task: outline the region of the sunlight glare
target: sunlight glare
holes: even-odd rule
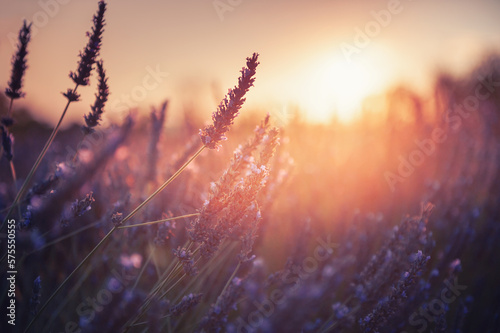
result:
[[[335,113],[340,121],[348,121],[353,119],[360,110],[363,100],[370,95],[378,92],[386,87],[386,82],[383,78],[382,71],[371,63],[358,60],[350,62],[341,57],[333,56],[328,59],[316,62],[317,65],[310,71],[310,78],[308,81],[308,89],[303,106],[307,113],[308,119],[315,121],[328,121]]]

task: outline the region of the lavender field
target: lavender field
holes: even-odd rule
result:
[[[11,63],[0,64],[9,68],[9,76],[0,78],[1,152],[0,168],[1,266],[1,332],[451,332],[500,332],[500,216],[500,53],[485,52],[470,69],[458,76],[443,71],[434,73],[427,98],[403,83],[384,91],[382,111],[374,112],[365,104],[359,116],[345,122],[335,117],[323,122],[309,122],[300,108],[289,113],[247,108],[253,90],[268,79],[259,73],[266,60],[265,53],[248,53],[232,71],[234,81],[212,114],[203,114],[186,106],[179,122],[172,107],[174,96],[143,110],[129,109],[117,119],[105,120],[112,108],[113,82],[122,79],[109,74],[107,65],[115,60],[102,57],[110,24],[105,20],[112,5],[100,0],[95,9],[87,39],[65,81],[69,87],[57,95],[66,107],[53,111],[61,118],[52,126],[38,120],[35,106],[25,107],[31,96],[25,91],[32,65],[33,24],[20,21]],[[90,105],[77,124],[67,121],[76,105]],[[231,57],[222,50],[215,57]]]

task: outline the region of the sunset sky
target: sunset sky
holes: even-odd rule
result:
[[[183,108],[193,108],[209,116],[229,88],[235,85],[239,71],[253,51],[261,54],[255,87],[248,95],[247,109],[258,108],[282,118],[288,108],[301,107],[307,119],[315,121],[327,120],[336,109],[341,119],[349,119],[365,96],[381,92],[401,80],[424,94],[436,70],[443,69],[459,74],[467,71],[485,51],[500,50],[500,0],[467,1],[461,0],[342,1],[336,0],[321,0],[307,1],[287,0],[155,1],[109,0],[101,55],[109,76],[111,95],[107,110],[109,118],[122,119],[129,109],[137,107],[145,110],[167,98],[171,101],[172,118],[181,117]],[[28,106],[40,120],[54,122],[58,119],[66,101],[59,92],[73,86],[67,74],[76,68],[79,53],[87,42],[85,32],[90,30],[92,15],[97,11],[97,1],[65,0],[0,0],[0,87],[4,90],[9,78],[13,44],[24,18],[34,22],[34,29],[28,57],[29,68],[24,79],[26,98],[16,104]],[[66,125],[73,121],[80,121],[92,102],[96,80],[93,76],[91,87],[81,87],[82,101],[70,109]],[[366,38],[360,36],[360,31],[366,33]]]

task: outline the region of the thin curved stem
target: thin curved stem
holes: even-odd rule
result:
[[[66,278],[52,294],[49,298],[40,309],[24,331],[26,333],[30,329],[33,324],[50,302],[56,295],[66,284],[70,279],[92,256],[101,246],[113,233],[120,226],[115,225],[103,238],[78,265]],[[129,220],[158,194],[185,170],[190,163],[204,150],[205,146],[204,145],[166,181],[154,192],[121,221],[121,225]]]
[[[199,213],[194,213],[190,214],[184,215],[159,220],[142,223],[130,225],[123,226],[119,226],[118,229],[130,228],[156,224],[164,222],[169,221],[186,218],[192,217],[200,215]]]
[[[241,263],[241,261],[239,261],[232,274],[226,283],[218,298],[217,297],[216,305],[218,305],[224,293],[225,293],[240,267]]]
[[[7,112],[7,117],[11,118],[12,116],[13,110],[13,106],[14,98],[11,98],[9,105],[8,114]]]
[[[14,208],[19,202],[21,198],[27,189],[31,180],[48,150],[55,138],[55,137],[59,130],[66,113],[72,101],[69,99],[58,122],[51,134],[45,145],[27,176],[21,188],[18,192],[4,220],[0,229],[3,228],[7,220],[11,214]],[[75,93],[79,85],[77,83],[74,89],[73,88],[73,93]]]
[[[11,174],[13,182],[13,193],[17,193],[17,179],[15,167],[13,160],[10,160],[9,162]],[[13,108],[14,98],[11,97],[7,114],[7,118],[12,118]],[[4,151],[3,146],[0,149],[0,159],[3,154]],[[5,130],[8,131],[7,135],[9,135],[10,131],[8,127],[6,125]],[[19,209],[19,213],[20,215],[20,211]],[[2,226],[3,228],[3,223]]]
[[[205,148],[204,144],[189,160],[185,163],[166,181],[154,192],[138,206],[121,221],[121,225],[122,225],[132,218],[134,215],[146,205],[157,195],[165,188],[176,178],[181,174],[184,170],[196,157],[200,155]]]

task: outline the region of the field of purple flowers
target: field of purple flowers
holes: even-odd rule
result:
[[[25,22],[19,33],[19,41],[5,95],[0,96],[2,152],[0,168],[1,267],[1,332],[492,332],[500,332],[500,268],[496,255],[500,249],[500,55],[490,55],[465,77],[455,78],[444,73],[436,76],[433,99],[426,100],[403,86],[387,93],[388,106],[385,114],[368,114],[349,124],[336,123],[312,125],[296,117],[281,128],[273,127],[273,116],[242,117],[246,92],[258,83],[259,54],[253,54],[244,62],[236,84],[220,103],[208,126],[186,114],[186,123],[170,127],[168,101],[153,108],[148,117],[128,116],[122,122],[105,128],[100,125],[110,90],[105,63],[99,56],[105,24],[106,3],[101,1],[75,71],[70,73],[71,87],[61,96],[68,101],[54,130],[35,122],[28,113],[16,108],[16,101],[23,97],[23,76],[29,62],[30,24]],[[97,86],[96,98],[81,124],[59,131],[65,114],[80,98],[78,90],[88,88],[90,77]]]

